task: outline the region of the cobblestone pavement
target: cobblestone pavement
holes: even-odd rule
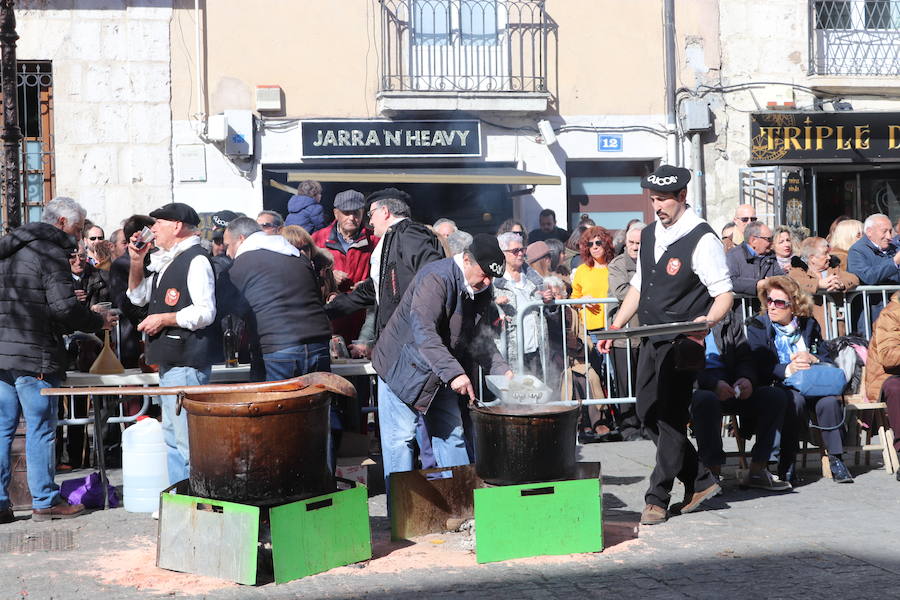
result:
[[[154,568],[156,523],[146,515],[126,513],[122,510],[98,511],[75,520],[33,524],[23,512],[15,523],[0,528],[0,599],[64,599],[190,597],[218,599],[321,598],[449,599],[502,597],[533,599],[556,598],[767,598],[900,598],[900,558],[894,548],[900,533],[900,483],[880,469],[874,453],[871,467],[850,467],[857,476],[853,485],[839,485],[820,477],[811,467],[802,473],[806,480],[791,493],[777,494],[740,489],[726,477],[724,494],[708,502],[708,509],[670,519],[668,523],[638,530],[636,525],[655,449],[648,441],[586,446],[581,459],[602,461],[605,549],[602,553],[525,559],[482,565],[476,565],[471,536],[461,533],[424,536],[413,543],[390,543],[383,495],[370,499],[375,559],[360,565],[345,567],[283,585],[239,586],[216,580]],[[21,552],[37,546],[55,549]],[[679,500],[682,492],[677,488],[672,498]]]

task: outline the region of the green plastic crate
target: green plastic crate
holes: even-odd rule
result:
[[[602,525],[602,497],[599,479],[575,480],[475,489],[476,558],[478,563],[483,563],[535,556],[598,552],[603,549]]]
[[[270,520],[275,583],[282,583],[328,570],[332,568],[371,559],[371,541],[366,486],[358,485],[352,489],[276,507],[270,509]]]

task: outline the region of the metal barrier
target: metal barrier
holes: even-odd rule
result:
[[[108,424],[119,424],[135,422],[138,417],[145,415],[150,406],[152,393],[152,388],[148,386],[148,395],[143,397],[143,403],[138,412],[133,415],[124,415],[124,408],[122,404],[118,403],[119,415],[110,417],[104,421]],[[92,415],[83,417],[72,417],[58,420],[57,426],[72,425],[88,425],[94,423],[94,417]],[[73,415],[75,411],[74,403],[75,397],[71,396],[67,396],[68,401],[67,408],[67,414]],[[107,396],[115,396],[115,388],[110,386],[110,392]]]
[[[587,310],[587,306],[601,304],[613,307],[618,305],[619,301],[614,298],[579,298],[576,299],[555,300],[549,303],[538,301],[529,302],[517,308],[516,317],[517,332],[522,332],[526,313],[531,310],[540,310],[542,320],[546,318],[545,311],[554,307],[581,306],[582,315]],[[626,378],[628,396],[603,398],[593,398],[590,389],[590,378],[586,378],[586,386],[585,393],[587,398],[582,401],[564,400],[547,403],[551,405],[564,406],[619,404],[635,403],[634,386],[631,376],[631,355],[632,343],[630,338],[627,342],[626,364],[628,373]],[[568,367],[569,359],[566,335],[566,311],[562,310],[560,314],[563,356],[563,366],[562,377],[567,389],[570,373]],[[524,335],[517,334],[517,363],[513,367],[517,373],[525,373],[524,356]],[[614,373],[614,365],[609,354],[602,354],[602,359],[606,368],[606,378],[607,390],[612,390],[611,384]],[[593,343],[584,344],[584,363],[590,366],[590,354]],[[587,329],[586,318],[582,317],[582,339],[591,339]],[[608,326],[609,311],[604,312],[604,329]]]

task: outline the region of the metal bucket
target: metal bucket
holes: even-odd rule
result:
[[[334,477],[327,462],[330,392],[320,385],[285,391],[242,391],[239,386],[228,386],[228,391],[209,393],[190,393],[183,398],[183,408],[187,410],[190,454],[190,486],[193,494],[208,498],[255,504],[274,504],[334,492]]]
[[[475,432],[476,473],[486,482],[495,485],[511,485],[571,479],[576,477],[576,430],[578,407],[549,407],[537,405],[500,405],[489,407],[474,407],[471,413]]]

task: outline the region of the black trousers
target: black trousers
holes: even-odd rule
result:
[[[843,427],[838,427],[842,422],[844,414],[841,398],[837,396],[829,396],[817,398],[806,398],[798,392],[787,388],[776,387],[786,398],[786,406],[783,426],[781,434],[781,461],[786,464],[791,463],[798,452],[801,433],[806,430],[809,425],[809,413],[813,411],[816,415],[816,422],[818,426],[825,429],[820,431],[823,443],[829,455],[840,455],[843,451]]]
[[[756,438],[751,454],[751,461],[765,464],[768,460],[772,450],[777,432],[781,427],[788,398],[781,391],[770,386],[755,389],[752,395],[744,401],[734,397],[722,402],[712,390],[694,390],[691,408],[692,427],[696,436],[700,460],[707,466],[721,465],[725,463],[725,455],[722,444],[721,429],[723,415],[738,415],[741,435],[746,438],[755,434]]]
[[[673,484],[676,477],[684,484],[686,500],[695,492],[703,490],[716,483],[715,476],[699,461],[698,454],[686,435],[695,372],[675,370],[675,355],[672,342],[655,342],[646,339],[641,345],[636,386],[637,394],[637,413],[644,425],[644,431],[649,435],[656,446],[656,463],[650,477],[649,487],[645,495],[646,503],[665,508],[669,506]]]

